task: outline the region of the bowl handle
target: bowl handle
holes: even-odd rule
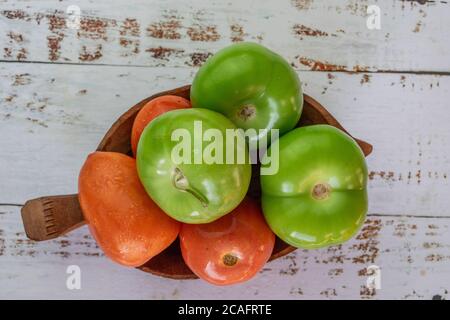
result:
[[[27,201],[21,211],[22,219],[26,234],[31,240],[42,241],[56,238],[64,234],[85,224],[85,221],[79,203],[77,194],[71,195],[47,196]]]

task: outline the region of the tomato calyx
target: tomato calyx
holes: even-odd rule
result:
[[[252,104],[245,104],[238,109],[237,115],[238,119],[239,119],[245,122],[246,121],[250,120],[255,117],[256,113],[256,107]]]
[[[319,183],[315,184],[312,190],[312,197],[316,200],[324,200],[328,198],[331,192],[331,186],[327,183]]]
[[[199,200],[201,204],[203,207],[207,207],[209,202],[207,198],[200,192],[190,185],[190,184],[187,178],[183,173],[178,167],[175,167],[172,177],[172,182],[175,188],[183,192],[187,192],[194,196],[197,200]]]
[[[237,256],[231,253],[227,253],[222,257],[222,261],[225,266],[231,267],[237,264],[237,263],[239,259]]]

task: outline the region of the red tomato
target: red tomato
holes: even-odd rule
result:
[[[253,277],[263,267],[270,257],[274,246],[275,236],[266,223],[258,203],[253,200],[246,198],[234,211],[211,223],[205,224],[183,224],[180,233],[181,250],[185,262],[194,273],[201,278],[215,285],[228,285],[245,281]]]
[[[79,178],[79,199],[83,214],[89,225],[90,230],[99,245],[108,257],[117,262],[127,266],[140,266],[169,246],[176,239],[181,225],[164,213],[149,197],[141,184],[137,174],[135,159],[120,153],[106,152],[95,152],[88,156],[81,170]]]
[[[168,95],[164,95],[151,100],[139,111],[133,124],[132,132],[131,137],[131,143],[133,154],[136,156],[138,142],[141,135],[143,131],[149,122],[158,116],[166,112],[173,110],[187,108],[191,107],[190,101],[184,98],[176,96]]]

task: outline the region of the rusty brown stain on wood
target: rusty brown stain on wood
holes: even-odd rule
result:
[[[28,111],[37,112],[42,112],[46,107],[49,100],[49,98],[47,97],[38,97],[36,92],[34,92],[32,96],[32,101],[27,102],[25,106]]]
[[[5,244],[5,240],[1,238],[0,239],[0,255],[1,257],[4,253],[6,248]]]
[[[132,40],[124,38],[120,38],[119,41],[121,47],[129,49],[126,53],[121,53],[121,57],[122,56],[126,57],[132,54],[138,54],[140,51],[140,41],[138,40]]]
[[[61,54],[61,43],[65,37],[64,30],[66,27],[66,19],[62,16],[63,12],[55,12],[54,14],[50,14],[46,16],[48,23],[48,29],[51,34],[47,36],[47,44],[49,51],[48,57],[50,61],[55,61],[59,59]]]
[[[340,245],[334,245],[327,248],[327,252],[330,256],[330,257],[321,261],[316,261],[316,263],[322,263],[326,264],[331,263],[337,263],[342,264],[346,258],[342,250],[342,244],[338,244]]]
[[[423,244],[423,248],[426,249],[435,249],[443,247],[443,245],[439,243],[435,242],[424,242]]]
[[[328,276],[330,276],[332,278],[338,276],[340,276],[344,272],[343,268],[333,268],[328,271]]]
[[[409,171],[407,177],[407,183],[409,184],[412,178],[412,173],[413,172]]]
[[[59,33],[59,34],[47,36],[47,45],[49,49],[49,53],[48,57],[50,61],[55,61],[59,59],[61,54],[61,42],[64,38],[64,34],[63,33]]]
[[[64,17],[62,12],[58,11],[53,14],[50,14],[46,16],[48,21],[48,27],[49,31],[54,31],[61,30],[66,28],[66,20]]]
[[[17,239],[13,242],[16,244],[21,246],[24,245],[33,245],[35,242],[32,240],[24,238],[19,238],[21,239]]]
[[[7,102],[11,102],[18,96],[15,94],[11,94],[13,95],[10,95],[4,98],[4,101]]]
[[[27,120],[42,127],[47,128],[48,128],[48,125],[43,121],[39,119],[28,117],[25,119]]]
[[[421,26],[422,28],[423,24],[422,20],[419,20],[416,24],[413,30],[414,33],[417,33],[421,31]],[[422,18],[425,18],[427,16],[426,12],[422,9],[421,10],[420,8],[419,13]]]
[[[6,239],[3,237],[4,231],[0,229],[0,255],[2,255],[3,251],[8,248],[10,256],[22,256],[35,257],[39,254],[58,256],[62,258],[67,258],[72,255],[76,256],[97,257],[103,257],[104,255],[96,243],[89,234],[82,238],[87,240],[74,240],[70,239],[65,236],[61,239],[52,240],[52,246],[58,249],[50,251],[44,250],[36,251],[36,242],[26,238],[25,232],[16,232],[15,235],[11,235]],[[66,250],[73,247],[76,251],[70,252]],[[88,251],[85,249],[91,249]]]
[[[71,256],[70,252],[64,251],[55,251],[57,252],[52,252],[53,255],[55,255],[59,256],[63,258],[69,258]]]
[[[402,0],[402,5],[401,7],[403,11],[406,7],[407,2],[408,3],[410,4],[410,8],[414,8],[418,5],[417,4],[421,5],[425,5],[429,2],[436,2],[432,0]],[[441,1],[443,0],[439,1],[442,3],[446,3],[446,1]]]
[[[20,61],[25,60],[27,59],[27,55],[28,53],[26,49],[25,48],[21,48],[20,50],[19,48],[17,55],[16,54],[16,59]]]
[[[320,292],[320,295],[325,297],[328,298],[337,296],[337,292],[335,288],[328,288]]]
[[[342,245],[340,244],[338,245],[334,245],[327,248],[326,251],[328,255],[327,257],[323,259],[319,259],[318,257],[314,257],[315,263],[318,264],[342,264],[349,259],[344,253],[342,249]]]
[[[348,12],[354,15],[358,15],[365,16],[367,15],[367,9],[368,5],[363,3],[362,4],[360,0],[349,0],[346,5],[345,8]]]
[[[119,34],[122,36],[126,36],[139,37],[140,35],[140,24],[136,19],[132,18],[126,18],[121,24],[120,31],[119,29]]]
[[[375,178],[379,178],[383,180],[390,181],[395,181],[395,173],[392,171],[370,171],[368,175],[369,179],[370,180],[374,180]]]
[[[359,270],[358,271],[358,276],[362,277],[366,277],[370,274],[368,273],[372,273],[366,268],[364,268]]]
[[[376,294],[376,289],[374,288],[370,288],[366,286],[361,286],[360,289],[360,294],[361,298],[365,299],[369,299],[374,297]]]
[[[217,31],[217,27],[213,25],[204,26],[202,25],[197,24],[197,25],[192,26],[187,29],[187,33],[189,37],[192,41],[211,42],[217,41],[220,39],[220,35]]]
[[[208,52],[206,53],[195,52],[190,54],[190,61],[187,61],[186,64],[190,66],[197,67],[201,66],[211,55],[213,54]]]
[[[4,253],[6,248],[5,244],[5,240],[3,238],[4,232],[1,228],[0,230],[0,255],[1,257]]]
[[[408,185],[414,180],[417,184],[421,183],[424,177],[431,179],[447,179],[447,173],[440,173],[436,171],[432,172],[433,171],[429,171],[424,175],[421,169],[419,169],[414,172],[408,171],[406,175],[406,181]],[[402,173],[396,173],[392,171],[370,171],[368,175],[369,180],[383,180],[387,182],[403,181],[404,177]],[[420,165],[420,159],[416,164]]]
[[[119,41],[120,46],[124,47],[128,47],[132,42],[132,41],[125,38],[120,38]]]
[[[30,17],[25,11],[18,9],[14,10],[4,10],[0,13],[8,19],[15,20],[26,20],[26,21],[30,19]]]
[[[291,4],[296,8],[300,10],[306,10],[310,9],[311,5],[313,2],[313,0],[291,0]]]
[[[4,52],[4,58],[11,58],[12,56],[12,48],[3,48]]]
[[[422,25],[422,22],[420,21],[418,21],[415,26],[413,30],[414,33],[416,33],[420,32],[420,29]]]
[[[19,33],[11,31],[7,33],[7,36],[12,40],[18,43],[19,43],[23,42],[24,38],[23,40],[23,35]]]
[[[61,239],[63,240],[56,241],[59,242],[61,248],[69,247],[71,243],[69,243],[71,242],[65,239]]]
[[[299,270],[299,268],[296,261],[296,254],[294,253],[295,254],[290,254],[282,258],[284,260],[289,261],[287,268],[281,269],[279,272],[280,275],[286,275],[293,276],[297,274]]]
[[[126,18],[121,24],[119,31],[120,36],[119,40],[119,44],[123,47],[129,50],[125,53],[120,54],[123,56],[128,56],[132,54],[138,54],[140,51],[140,41],[138,37],[140,36],[140,23],[136,19],[130,18]]]
[[[310,68],[311,71],[327,71],[331,72],[336,71],[345,71],[347,70],[346,66],[342,65],[333,64],[312,59],[300,56],[301,57],[296,57],[301,64],[305,66]]]
[[[108,40],[107,33],[107,27],[111,25],[116,25],[116,20],[110,20],[98,18],[85,17],[80,19],[80,27],[76,35],[80,38],[86,38],[96,40],[100,39],[105,41]]]
[[[290,289],[289,294],[294,295],[302,295],[304,294],[302,289],[300,288],[291,288],[291,291]]]
[[[436,171],[432,172],[433,171],[428,171],[428,175],[427,175],[429,179],[440,179],[442,177],[444,179],[448,178],[446,173],[440,173]]]
[[[55,13],[47,15],[48,23],[48,28],[51,34],[47,36],[48,47],[49,49],[49,61],[55,61],[60,59],[61,51],[61,43],[65,37],[65,30],[67,27],[64,12],[59,11],[55,11]],[[86,17],[82,17],[80,21],[80,27],[77,32],[77,38],[83,38],[106,41],[107,39],[107,26],[116,26],[116,21],[113,19],[107,19]],[[86,46],[83,46],[79,56],[79,61],[92,61],[98,59],[102,56],[101,49],[101,45],[98,45],[96,51],[92,53],[87,52]]]
[[[412,224],[399,223],[394,226],[394,231],[393,235],[399,237],[403,237],[409,232],[408,236],[409,235],[415,235],[417,229],[417,225],[413,224]]]
[[[359,243],[352,245],[351,249],[355,249],[360,252],[360,256],[353,257],[352,262],[356,264],[363,264],[374,263],[380,251],[378,247],[379,243],[377,239],[379,233],[382,227],[381,219],[376,219],[370,218],[366,220],[366,221],[358,235],[356,236],[356,240],[360,241]]]
[[[26,48],[21,46],[24,39],[23,34],[12,31],[7,32],[7,36],[9,39],[8,43],[10,47],[7,47],[3,48],[4,53],[3,57],[6,58],[12,58],[15,53],[15,58],[20,61],[28,59],[27,58],[28,52]]]
[[[425,261],[430,262],[440,262],[448,260],[450,257],[439,254],[430,254],[425,257]]]
[[[16,249],[9,255],[14,256],[24,256],[35,257],[40,253],[44,253],[42,254],[57,256],[66,259],[72,256],[98,257],[103,257],[104,255],[103,253],[99,252],[76,252],[72,253],[68,251],[60,250],[62,251],[43,251],[39,252],[35,250],[18,250]]]
[[[329,36],[329,33],[322,31],[321,30],[308,27],[302,24],[295,24],[292,28],[294,35],[303,39],[303,36],[318,37],[324,37]]]
[[[162,21],[151,24],[147,29],[147,35],[154,38],[161,39],[168,39],[173,40],[181,38],[181,34],[179,31],[181,27],[181,23],[179,19],[175,16],[170,16],[166,21]]]
[[[98,44],[94,50],[89,51],[86,46],[82,46],[82,49],[79,56],[79,60],[82,61],[87,62],[91,62],[100,59],[102,56],[102,45],[100,44]]]
[[[356,65],[354,67],[353,65],[351,72],[359,73],[361,72],[365,72],[369,71],[370,68],[368,66]]]
[[[248,35],[244,32],[244,29],[242,25],[236,23],[230,25],[231,36],[230,38],[232,42],[239,42],[244,41],[244,37]]]
[[[362,79],[361,77],[360,84],[362,85],[370,82],[370,80],[371,76],[367,74],[363,74]]]
[[[149,48],[145,50],[145,51],[150,53],[153,58],[166,61],[169,61],[169,58],[173,55],[178,55],[184,52],[184,50],[171,48],[168,48],[160,46],[159,47]]]
[[[27,85],[31,83],[31,78],[29,73],[24,73],[20,74],[17,74],[13,76],[13,81],[12,86],[16,86]]]

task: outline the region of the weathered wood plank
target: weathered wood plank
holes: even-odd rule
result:
[[[301,250],[268,264],[256,278],[244,284],[228,287],[215,287],[198,280],[178,281],[159,278],[136,270],[125,268],[115,264],[104,257],[85,227],[56,240],[38,243],[27,240],[20,224],[19,207],[0,206],[0,298],[75,298],[200,299],[204,298],[263,299],[352,299],[447,298],[450,287],[448,268],[450,257],[450,218],[385,217],[369,216],[363,228],[357,237],[346,244],[325,249],[306,251]],[[76,264],[81,268],[81,290],[70,291],[66,287],[66,267]],[[381,289],[374,291],[366,288],[367,268],[372,265],[381,267]]]
[[[145,68],[96,66],[94,72],[91,66],[4,63],[0,65],[0,203],[23,203],[28,199],[44,195],[74,193],[77,189],[77,174],[85,158],[95,147],[114,120],[136,102],[156,92],[189,83],[195,73],[195,68]],[[450,76],[394,74],[361,74],[300,72],[305,91],[323,103],[351,133],[374,144],[374,152],[368,159],[370,174],[370,209],[371,213],[450,216],[450,199],[448,195],[450,168],[450,134],[448,127],[450,116],[448,109]]]
[[[66,20],[66,9],[70,3],[58,1],[3,1],[0,10],[0,59],[11,61],[48,61],[64,63],[78,63],[157,66],[198,66],[211,54],[229,43],[243,40],[260,42],[283,54],[298,70],[355,71],[379,71],[450,72],[450,59],[437,59],[450,55],[450,42],[445,41],[450,24],[450,5],[445,1],[413,1],[385,0],[381,1],[325,0],[242,1],[238,0],[225,1],[217,0],[210,1],[198,0],[183,2],[172,0],[133,0],[121,2],[81,0],[76,2],[82,13],[80,28],[75,30]],[[376,4],[381,8],[381,30],[369,30],[366,25],[367,15],[367,5]]]

